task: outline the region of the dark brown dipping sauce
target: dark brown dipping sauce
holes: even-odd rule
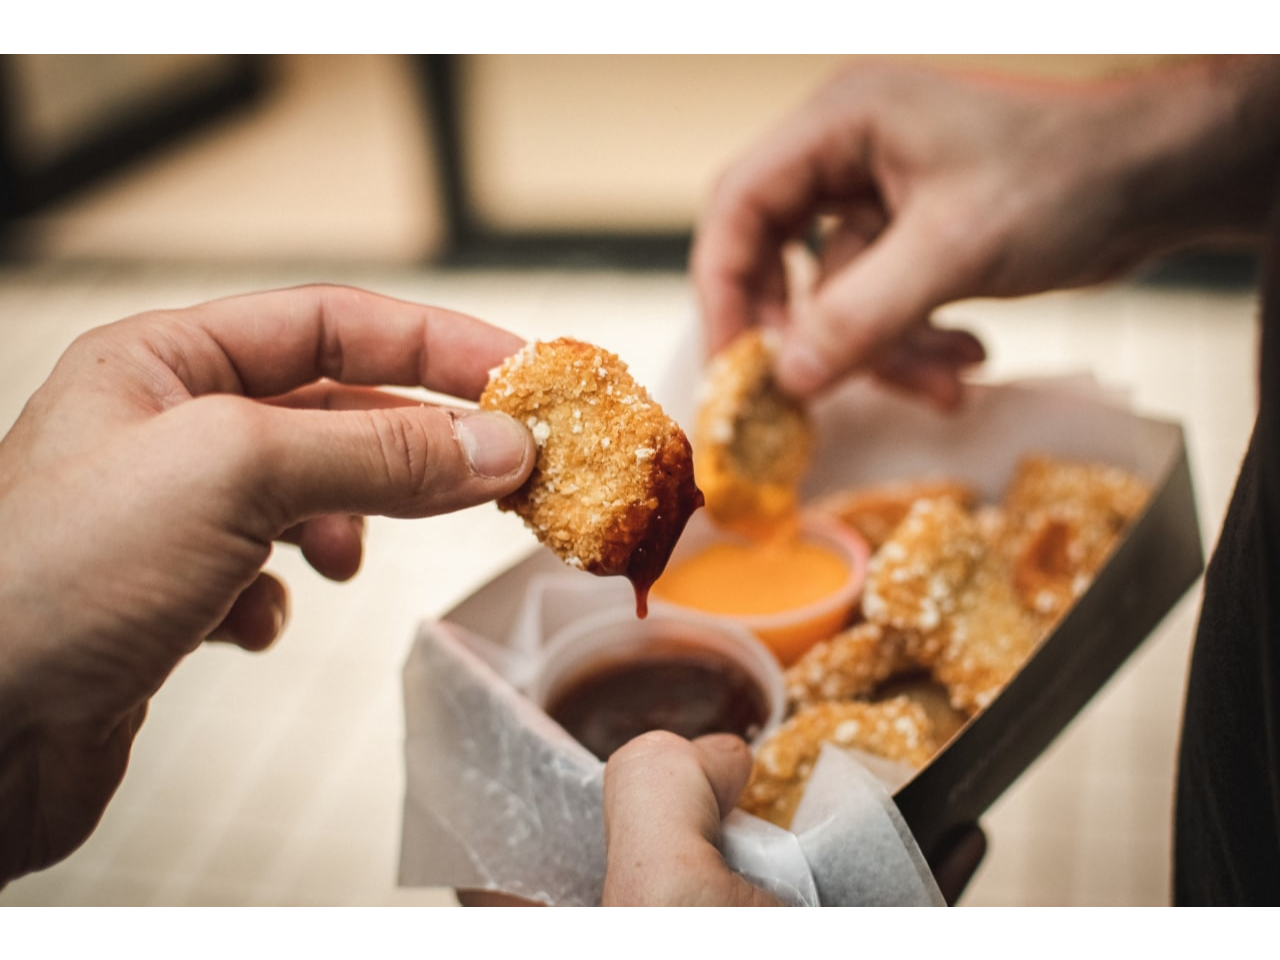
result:
[[[753,678],[737,663],[700,651],[685,651],[604,664],[581,673],[552,694],[546,712],[598,758],[606,760],[614,751],[638,735],[653,730],[665,730],[690,738],[712,733],[732,733],[749,740],[759,732],[768,716],[768,707],[764,693]]]
[[[647,537],[637,544],[626,565],[625,574],[634,587],[637,617],[643,620],[647,615],[649,589],[662,573],[691,515],[705,504],[704,495],[695,485],[686,440],[686,456],[682,458],[659,456],[654,464],[654,486],[658,499],[658,508],[647,516]]]

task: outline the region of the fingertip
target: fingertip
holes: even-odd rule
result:
[[[270,574],[263,572],[234,601],[230,610],[219,626],[209,637],[211,641],[231,643],[251,652],[266,650],[280,635],[288,618],[288,593],[283,583]]]
[[[965,366],[976,366],[985,362],[988,358],[988,353],[985,345],[981,339],[971,332],[966,330],[953,330],[957,362]]]
[[[327,515],[307,520],[297,528],[295,539],[305,559],[315,570],[328,579],[339,582],[351,579],[359,571],[363,556],[364,517],[358,515]]]
[[[834,378],[835,372],[830,362],[809,343],[793,333],[784,337],[778,348],[774,363],[774,378],[779,388],[785,393],[798,399],[810,398],[829,385]]]
[[[749,746],[740,738],[730,734],[710,734],[692,741],[699,754],[700,762],[715,795],[721,816],[726,816],[735,806],[750,777],[751,767],[751,756]]]
[[[925,371],[922,380],[922,391],[936,408],[945,413],[953,412],[961,406],[963,399],[963,386],[955,371],[950,369],[934,369]]]

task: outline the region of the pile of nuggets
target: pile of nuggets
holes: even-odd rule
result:
[[[1137,477],[1109,465],[1029,455],[1020,461],[999,503],[982,503],[973,487],[954,479],[915,481],[841,491],[809,506],[851,526],[873,550],[859,610],[845,630],[812,648],[786,670],[789,719],[757,750],[751,778],[739,806],[756,815],[787,828],[824,743],[855,749],[915,768],[923,766],[961,724],[989,704],[1088,585],[1149,498],[1149,487]],[[703,430],[694,452],[714,468],[718,438]],[[719,477],[700,472],[710,510],[716,514]],[[737,475],[734,501],[717,519],[733,520],[745,498]],[[774,426],[792,436],[806,428],[793,418]],[[719,458],[729,463],[732,451],[727,443]],[[760,345],[752,346],[758,371]],[[738,474],[749,472],[739,456]],[[751,391],[768,390],[757,380]],[[770,405],[753,403],[756,412]]]

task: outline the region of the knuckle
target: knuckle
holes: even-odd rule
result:
[[[378,459],[375,468],[388,487],[402,492],[407,502],[416,500],[432,491],[434,476],[431,458],[433,446],[429,433],[417,418],[402,415],[396,411],[385,409],[376,409],[368,412],[373,434],[376,439],[375,449]]]
[[[193,422],[181,424],[180,428],[192,436],[208,438],[218,453],[210,460],[222,464],[225,469],[237,475],[256,479],[273,459],[273,437],[258,405],[247,398],[228,394],[209,394],[176,408]]]
[[[314,296],[320,320],[316,345],[315,367],[322,376],[335,380],[343,380],[346,366],[346,350],[341,336],[342,324],[337,322],[337,318],[350,314],[357,308],[353,301],[358,295],[355,289],[337,284],[317,284],[312,286],[311,291]]]

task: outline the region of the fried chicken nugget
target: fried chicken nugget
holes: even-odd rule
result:
[[[1122,469],[1098,463],[1065,461],[1043,456],[1029,456],[1021,460],[1004,498],[1006,529],[1004,551],[1012,561],[1014,581],[1023,604],[1048,622],[1054,621],[1086,590],[1094,575],[1112,552],[1124,530],[1143,509],[1151,493],[1148,485]]]
[[[787,829],[790,824],[822,746],[827,743],[846,748],[855,748],[920,769],[938,749],[933,727],[923,707],[904,695],[875,703],[858,701],[818,703],[802,710],[780,727],[757,751],[748,784],[738,805],[748,812]]]
[[[928,670],[946,688],[953,707],[971,716],[988,703],[1026,660],[1043,634],[1043,625],[1026,611],[1014,589],[1008,567],[999,554],[988,548],[984,523],[953,499],[918,500],[888,542],[871,558],[862,609],[868,620],[903,632],[901,656]]]
[[[813,646],[785,671],[784,680],[789,706],[794,711],[820,702],[868,697],[886,681],[917,666],[916,658],[911,654],[920,641],[906,633],[871,622],[863,622]]]
[[[893,628],[927,635],[938,630],[946,617],[957,609],[961,593],[986,552],[982,531],[974,517],[952,498],[916,500],[892,536],[872,557],[869,563],[862,604],[863,613],[868,620]]]
[[[517,513],[537,537],[568,564],[601,575],[623,574],[645,591],[662,571],[690,515],[703,501],[694,479],[691,448],[683,431],[633,378],[620,358],[597,346],[565,337],[553,341],[530,343],[494,370],[479,403],[482,408],[503,411],[528,425],[538,445],[536,464],[523,487],[498,501],[499,508]]]
[[[930,666],[932,677],[944,686],[952,706],[970,717],[990,703],[1028,659],[1045,633],[1044,625],[1024,607],[1016,593],[1008,569],[998,556],[990,553],[979,565],[961,594],[957,610],[948,620],[943,631],[945,639],[939,646]]]
[[[694,433],[695,469],[705,494],[707,507],[714,518],[726,525],[766,525],[794,514],[797,506],[799,485],[809,467],[815,442],[815,429],[805,409],[779,392],[769,371],[771,352],[762,331],[754,328],[740,335],[708,363]]]
[[[971,487],[957,481],[944,479],[933,481],[906,481],[838,491],[819,499],[814,505],[814,509],[831,515],[856,530],[875,551],[888,540],[916,502],[923,499],[951,498],[966,508],[972,508],[977,502],[977,492]]]

